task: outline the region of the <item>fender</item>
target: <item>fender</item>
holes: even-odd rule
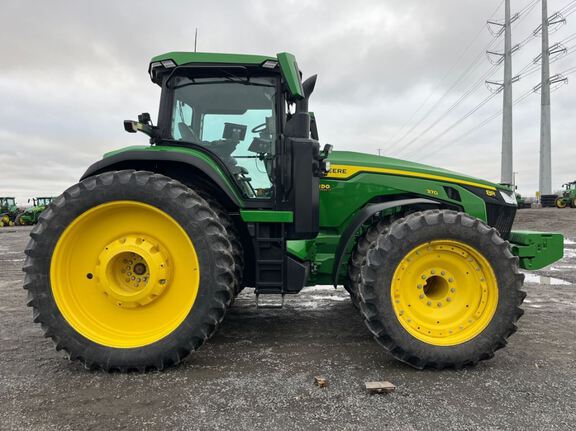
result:
[[[334,262],[335,262],[332,275],[333,279],[333,285],[337,287],[338,277],[345,253],[354,237],[354,235],[367,220],[374,215],[379,212],[387,209],[409,205],[422,204],[427,204],[440,205],[440,203],[429,199],[418,198],[406,199],[373,204],[369,204],[360,209],[349,223],[341,236],[336,250]]]
[[[211,179],[230,199],[233,203],[239,207],[245,206],[230,185],[206,162],[196,157],[179,152],[177,153],[165,151],[129,150],[104,158],[90,166],[80,179],[81,180],[106,171],[113,165],[134,161],[147,161],[151,162],[160,161],[176,162],[191,166],[198,169]],[[222,172],[227,172],[226,168],[221,166]],[[213,160],[220,165],[219,160],[215,159]],[[231,179],[229,183],[233,183]]]

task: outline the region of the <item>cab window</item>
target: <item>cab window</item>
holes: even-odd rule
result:
[[[237,181],[241,189],[247,197],[270,198],[273,192],[273,160],[275,156],[276,128],[276,81],[273,77],[215,78],[194,78],[177,76],[173,78],[174,98],[171,129],[173,139],[192,143],[206,147],[221,159]]]

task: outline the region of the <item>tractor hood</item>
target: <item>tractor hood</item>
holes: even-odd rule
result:
[[[339,179],[347,179],[361,173],[376,173],[436,180],[477,187],[489,190],[506,189],[496,184],[483,180],[461,174],[448,170],[431,166],[408,161],[392,158],[361,153],[344,151],[335,151],[330,155],[331,169],[327,176],[328,178]]]

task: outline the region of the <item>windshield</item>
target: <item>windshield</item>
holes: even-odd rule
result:
[[[174,90],[171,130],[173,139],[202,145],[218,155],[239,183],[244,193],[249,197],[270,197],[272,193],[272,162],[275,154],[276,126],[275,98],[276,94],[276,80],[271,77],[255,77],[191,78],[183,76],[177,76],[172,79],[171,85]]]

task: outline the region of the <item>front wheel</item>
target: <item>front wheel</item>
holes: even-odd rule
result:
[[[17,215],[15,219],[15,224],[18,226],[24,226],[27,224],[24,217],[24,213],[21,213]]]
[[[516,330],[515,323],[524,312],[519,308],[526,294],[520,290],[524,279],[518,269],[517,258],[510,253],[507,243],[498,234],[496,230],[465,214],[446,210],[436,210],[414,213],[392,224],[388,233],[380,237],[374,248],[369,251],[362,271],[361,308],[366,324],[378,342],[398,359],[416,368],[459,368],[492,357],[497,349],[505,346],[507,338]]]
[[[189,188],[165,176],[143,171],[116,171],[91,177],[70,188],[44,211],[33,231],[27,250],[25,289],[29,290],[30,304],[34,309],[35,320],[54,341],[58,350],[63,349],[74,359],[81,361],[86,367],[120,371],[158,369],[177,363],[190,352],[199,348],[216,330],[223,318],[235,285],[231,248],[224,228],[206,201]]]

